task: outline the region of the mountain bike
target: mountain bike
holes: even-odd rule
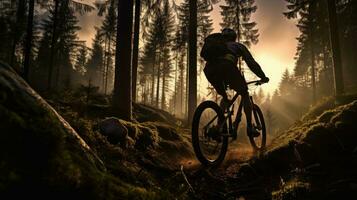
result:
[[[204,165],[219,165],[224,159],[227,151],[229,138],[233,138],[233,140],[237,138],[239,127],[242,118],[243,102],[241,99],[238,107],[235,120],[233,122],[234,108],[235,103],[237,100],[239,95],[237,92],[225,108],[224,110],[216,103],[212,101],[203,101],[196,109],[193,117],[192,126],[192,143],[197,159]],[[258,151],[262,151],[266,145],[266,128],[262,111],[254,102],[252,96],[249,97],[252,105],[252,125],[260,134],[258,137],[248,136],[253,150]],[[260,85],[264,83],[259,80],[247,82],[247,85],[253,85],[251,84]]]

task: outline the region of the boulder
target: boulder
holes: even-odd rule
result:
[[[128,135],[128,130],[120,121],[120,120],[114,117],[109,117],[99,122],[98,126],[99,132],[103,135],[107,137],[108,141],[112,144],[119,144],[122,146],[126,146]]]

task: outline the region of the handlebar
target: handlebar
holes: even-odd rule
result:
[[[267,82],[263,82],[262,80],[254,80],[256,81],[251,81],[247,82],[247,85],[253,84],[257,85],[261,85]]]

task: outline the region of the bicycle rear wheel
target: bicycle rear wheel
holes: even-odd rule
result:
[[[223,130],[226,129],[224,122],[224,116],[223,112],[219,106],[215,102],[211,101],[205,101],[200,104],[197,108],[195,112],[193,117],[192,128],[192,142],[194,151],[198,160],[204,165],[218,165],[223,161],[227,151],[228,141],[228,137],[222,134]]]
[[[249,140],[254,150],[259,151],[265,149],[266,145],[266,128],[263,114],[260,108],[255,104],[254,103],[253,107],[252,126],[261,134],[257,137],[255,137],[249,136]]]

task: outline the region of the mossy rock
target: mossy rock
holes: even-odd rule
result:
[[[108,118],[103,119],[105,120],[100,121],[98,126],[99,128],[99,132],[103,135],[107,137],[108,141],[112,144],[118,144],[122,147],[126,147],[127,146],[128,134],[128,130],[120,120],[114,117],[110,117]]]
[[[179,134],[178,135],[177,129],[172,126],[162,123],[155,123],[155,127],[156,126],[160,137],[166,140],[173,141],[178,141],[182,139]]]
[[[133,106],[133,114],[136,120],[140,122],[160,122],[167,123],[172,126],[174,126],[178,124],[181,124],[181,122],[169,113],[166,111],[162,110],[146,105],[142,104],[138,104],[134,103]]]
[[[150,147],[154,148],[157,144],[159,140],[159,138],[158,133],[156,129],[144,126],[139,126],[140,130],[135,144],[135,148],[136,148],[143,151]]]

